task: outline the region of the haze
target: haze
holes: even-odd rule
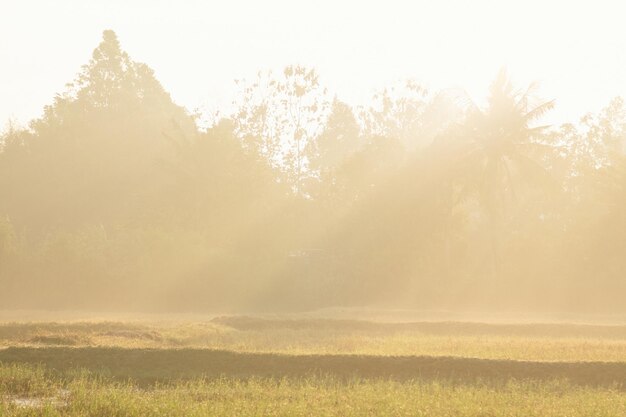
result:
[[[221,2],[197,1],[123,1],[91,2],[62,0],[53,2],[4,0],[0,17],[0,124],[11,118],[23,124],[41,114],[41,110],[83,64],[105,28],[115,29],[133,59],[148,63],[178,104],[211,113],[230,104],[235,94],[233,79],[250,78],[259,70],[280,70],[288,63],[316,67],[324,83],[343,100],[354,105],[366,103],[374,91],[402,79],[411,78],[431,89],[462,87],[477,101],[484,100],[489,84],[499,68],[506,66],[515,82],[522,86],[539,80],[542,95],[559,100],[555,110],[545,118],[548,123],[574,122],[586,112],[597,111],[614,96],[626,94],[626,30],[623,23],[623,4],[617,1],[577,2],[553,1],[415,1],[363,2],[320,1],[308,4],[286,1],[237,1]]]
[[[366,4],[222,3],[190,2],[180,6],[167,2],[12,2],[2,15],[2,110],[8,118],[0,140],[0,295],[6,308],[182,312],[288,311],[353,306],[372,306],[420,310],[550,312],[605,314],[624,311],[623,215],[626,132],[624,40],[618,7],[490,2],[468,5],[461,2]]]
[[[477,1],[362,2],[318,1],[0,1],[0,412],[1,417],[224,416],[416,416],[601,417],[626,415],[626,31],[619,2]]]

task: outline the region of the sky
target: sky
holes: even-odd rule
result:
[[[252,79],[258,70],[279,70],[290,63],[315,67],[330,91],[351,104],[365,103],[376,90],[410,77],[430,89],[463,88],[479,103],[484,101],[489,84],[501,67],[506,67],[515,83],[521,88],[532,82],[539,82],[538,94],[544,99],[556,99],[557,107],[545,121],[556,124],[576,120],[585,113],[598,111],[615,96],[626,96],[626,6],[619,1],[479,0],[350,1],[328,0],[307,1],[251,0],[206,1],[192,0],[57,0],[53,1],[0,0],[0,127],[11,119],[23,124],[40,115],[44,106],[71,81],[99,43],[104,29],[113,29],[133,60],[147,63],[178,104],[211,112],[228,106],[237,91],[233,79]]]

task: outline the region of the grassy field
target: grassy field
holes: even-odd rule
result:
[[[388,356],[446,356],[470,358],[535,361],[599,361],[626,362],[626,325],[534,324],[500,324],[441,322],[388,323],[351,320],[306,319],[266,319],[243,317],[220,317],[204,321],[137,321],[115,322],[107,321],[0,323],[0,347],[34,347],[59,346],[86,347],[157,348],[165,349],[176,348],[212,349],[251,353],[277,353],[293,355],[319,354],[324,355],[346,354]]]
[[[82,416],[172,415],[261,416],[331,415],[336,416],[404,415],[417,416],[626,416],[626,326],[590,324],[531,324],[452,322],[387,322],[301,318],[220,317],[201,320],[158,320],[26,322],[0,322],[0,416],[43,415]]]

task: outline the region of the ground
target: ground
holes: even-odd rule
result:
[[[566,322],[430,320],[360,314],[361,320],[349,315],[331,314],[272,316],[108,316],[56,317],[51,314],[36,316],[14,313],[0,317],[0,416],[44,415],[75,416],[149,415],[284,416],[367,416],[376,415],[427,416],[626,416],[626,326],[617,321],[599,323],[570,318]],[[52,316],[54,321],[41,321]]]

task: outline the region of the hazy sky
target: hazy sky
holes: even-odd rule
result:
[[[44,105],[71,80],[99,42],[104,29],[115,29],[125,50],[136,60],[145,62],[155,70],[157,77],[178,103],[190,108],[201,106],[210,109],[231,102],[235,78],[251,78],[258,69],[279,69],[287,64],[298,63],[316,67],[328,88],[350,103],[365,102],[373,90],[410,76],[430,88],[464,86],[478,101],[483,97],[490,81],[501,66],[507,66],[514,80],[520,87],[533,80],[539,81],[543,98],[557,98],[557,108],[548,122],[574,120],[586,111],[596,111],[616,95],[626,96],[626,9],[619,1],[438,1],[288,1],[108,0],[104,1],[86,0],[0,0],[0,127],[11,116],[22,123],[39,115]]]

